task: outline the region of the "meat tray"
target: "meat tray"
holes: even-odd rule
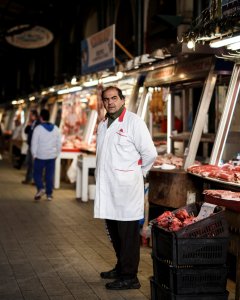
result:
[[[240,213],[240,200],[227,199],[211,196],[213,195],[204,195],[204,199],[205,201],[206,202],[218,205],[219,206],[223,206],[228,209]]]

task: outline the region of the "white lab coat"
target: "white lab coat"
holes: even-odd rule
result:
[[[94,217],[96,218],[126,221],[139,220],[144,217],[144,182],[143,178],[151,167],[157,156],[157,152],[145,122],[135,114],[124,109],[121,115],[107,128],[107,119],[102,121],[98,126],[97,139],[97,162],[95,175],[96,177],[96,192],[94,204]]]

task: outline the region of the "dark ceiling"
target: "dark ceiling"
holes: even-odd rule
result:
[[[43,87],[63,82],[66,78],[79,72],[80,64],[80,42],[83,36],[83,25],[92,9],[97,6],[99,1],[93,0],[82,1],[80,0],[69,0],[66,2],[55,0],[0,0],[0,103],[2,103],[35,91]],[[35,26],[40,26],[45,28],[52,32],[54,38],[52,42],[47,46],[35,49],[25,49],[13,46],[6,41],[6,37],[13,34],[9,29],[26,24],[31,28]]]

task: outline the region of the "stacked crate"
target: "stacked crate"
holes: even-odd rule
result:
[[[151,300],[228,300],[228,292],[226,291],[227,275],[226,259],[227,255],[229,236],[228,225],[224,216],[224,210],[218,206],[216,212],[210,216],[190,225],[186,226],[177,231],[173,232],[166,230],[158,226],[157,222],[152,221],[152,244],[153,276],[150,281],[151,287]],[[201,203],[194,203],[184,207],[190,215],[197,216],[201,207]],[[178,210],[173,211],[175,214]]]

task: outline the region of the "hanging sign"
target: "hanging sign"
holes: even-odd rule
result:
[[[52,42],[53,38],[53,34],[46,28],[41,26],[37,26],[31,27],[28,25],[20,25],[10,29],[7,36],[6,37],[7,42],[12,45],[16,47],[27,49],[33,49],[43,47],[47,45]]]
[[[85,74],[103,70],[115,67],[115,25],[112,25],[82,41],[81,44],[81,66],[82,74]]]

